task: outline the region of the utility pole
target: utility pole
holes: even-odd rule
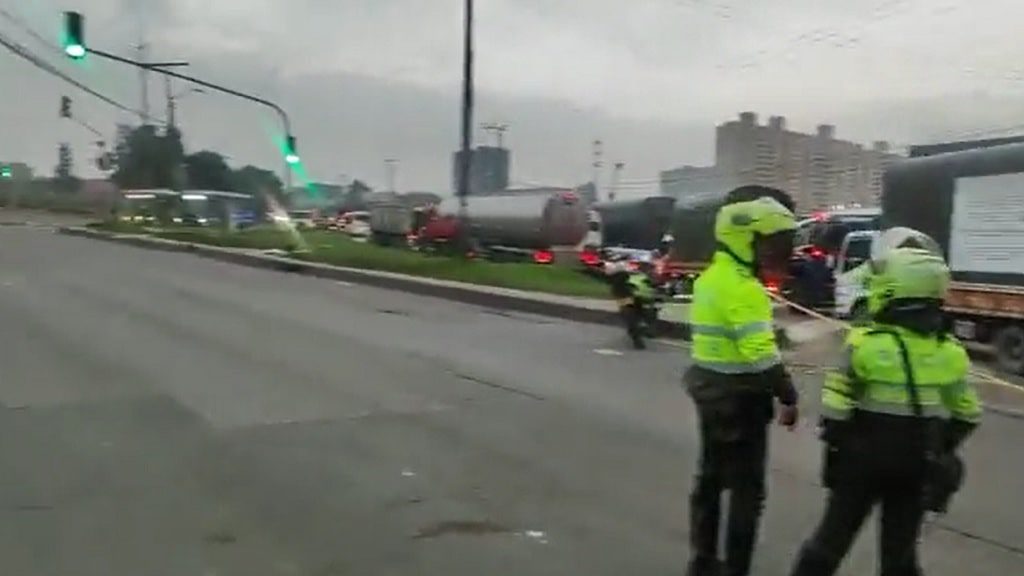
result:
[[[471,157],[474,84],[473,79],[473,0],[465,0],[464,30],[463,79],[461,122],[461,160],[459,168],[460,174],[458,191],[460,232],[463,239],[464,248],[469,249],[473,244],[471,237],[471,226],[469,220],[467,198],[469,193]]]
[[[176,94],[172,93],[172,88],[171,77],[164,75],[165,87],[166,103],[167,109],[166,114],[168,127],[177,128],[176,119],[176,109],[178,100],[189,94],[198,93],[206,93],[202,88],[191,88],[183,90]]]
[[[148,60],[147,56],[148,46],[140,33],[139,43],[135,47],[137,54],[137,60],[144,65],[139,68],[140,94],[140,120],[143,125],[148,125],[150,121],[148,90]]]
[[[175,115],[175,99],[172,91],[171,78],[168,76],[164,76],[165,93],[167,110],[166,113],[167,124],[168,128],[176,128]]]
[[[616,200],[616,196],[620,183],[621,173],[624,167],[624,163],[618,161],[614,166],[614,172],[613,170],[612,180],[608,196],[609,202],[613,202]]]
[[[385,159],[385,164],[387,180],[388,191],[396,194],[396,179],[398,159],[388,158],[390,159]]]
[[[503,148],[504,134],[509,130],[509,125],[504,123],[485,123],[480,126],[485,131],[494,134],[496,139],[496,144],[499,149]]]
[[[595,194],[595,201],[600,201],[600,184],[599,184],[601,168],[603,167],[603,142],[599,139],[593,141],[592,146],[592,153],[593,161],[592,165],[593,169],[593,174],[592,178]]]

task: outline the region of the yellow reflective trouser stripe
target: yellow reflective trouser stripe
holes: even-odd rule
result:
[[[748,362],[736,361],[717,361],[701,359],[694,359],[694,364],[702,368],[715,372],[725,374],[746,374],[763,372],[776,365],[781,363],[781,356],[777,354],[755,361]]]
[[[727,326],[696,324],[691,324],[691,330],[692,334],[696,334],[721,337],[733,340],[737,340],[750,335],[765,332],[772,332],[772,322],[753,322],[733,327]]]

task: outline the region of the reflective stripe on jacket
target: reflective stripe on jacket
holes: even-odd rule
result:
[[[727,254],[720,252],[715,254],[712,263],[695,282],[690,313],[690,322],[692,337],[692,358],[695,365],[710,371],[722,374],[752,374],[766,371],[781,363],[781,357],[777,346],[773,327],[771,302],[764,288],[749,268]]]
[[[960,343],[951,337],[923,336],[901,328],[877,325],[852,330],[847,339],[844,362],[840,369],[826,374],[822,400],[823,415],[834,420],[848,420],[855,410],[873,413],[913,417],[914,411],[906,384],[906,373],[900,347],[892,333],[898,333],[905,343],[923,415],[929,417],[952,418],[968,422],[980,421],[982,410],[976,391],[967,381],[969,361],[966,351]]]

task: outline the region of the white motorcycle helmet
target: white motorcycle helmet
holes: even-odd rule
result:
[[[893,227],[881,233],[872,244],[870,257],[873,271],[884,261],[887,253],[891,250],[898,248],[915,248],[925,250],[936,256],[943,258],[942,249],[935,240],[925,233],[908,227]]]

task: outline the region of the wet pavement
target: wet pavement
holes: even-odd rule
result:
[[[52,234],[44,229],[0,227],[0,541],[0,568],[4,574],[100,575],[581,574],[682,574],[687,552],[687,497],[697,449],[693,410],[678,384],[687,352],[665,342],[644,353],[629,350],[621,330],[501,311]],[[1024,574],[1024,453],[1022,420],[992,412],[966,450],[970,477],[951,514],[929,528],[923,545],[931,576]],[[813,428],[821,369],[833,352],[824,340],[789,357],[805,397],[805,424],[796,432],[774,431],[769,499],[756,573],[782,576],[820,513],[824,496],[817,482],[820,449]],[[867,531],[841,574],[863,576],[875,573],[874,537]],[[1024,403],[1015,392],[1003,392],[1009,405]]]

